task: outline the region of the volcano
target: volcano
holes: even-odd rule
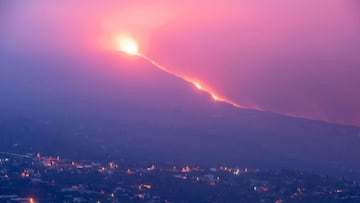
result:
[[[226,103],[214,101],[209,94],[200,91],[193,85],[159,70],[146,60],[117,53],[93,53],[93,56],[81,57],[54,56],[50,53],[39,58],[19,56],[0,60],[0,82],[1,102],[0,131],[1,145],[2,149],[19,150],[15,146],[51,154],[60,154],[82,158],[99,158],[106,156],[116,159],[151,161],[164,161],[213,165],[220,163],[251,167],[282,168],[294,168],[314,170],[360,171],[360,164],[354,154],[360,154],[360,128],[352,126],[346,126],[312,120],[294,118],[268,112],[244,109],[240,109]]]

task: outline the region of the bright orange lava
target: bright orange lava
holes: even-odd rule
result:
[[[220,101],[218,97],[219,96],[214,95],[216,94],[211,94],[212,98],[217,101]]]
[[[244,106],[239,105],[235,102],[228,99],[219,95],[210,88],[206,86],[201,85],[199,82],[192,79],[186,76],[184,76],[175,72],[171,71],[148,57],[140,53],[139,54],[139,49],[138,44],[135,39],[127,36],[122,36],[117,39],[117,50],[125,53],[131,55],[135,55],[140,57],[144,59],[155,66],[156,67],[160,69],[189,83],[195,86],[197,89],[206,93],[215,101],[222,102],[229,104],[237,108],[248,108]]]
[[[117,46],[118,50],[126,53],[130,55],[137,55],[139,50],[138,45],[135,39],[134,39],[130,37],[124,36],[119,38],[117,42]]]
[[[208,94],[210,98],[217,102],[221,102],[229,104],[237,108],[244,109],[250,109],[260,111],[265,111],[264,109],[258,106],[254,105],[241,105],[216,93],[212,88],[203,84],[198,81],[170,70],[148,57],[144,55],[139,52],[139,47],[137,42],[134,38],[127,36],[122,36],[117,38],[115,50],[123,52],[130,55],[134,55],[140,57],[153,65],[163,71],[179,78],[193,85],[199,90]],[[310,119],[315,120],[312,118],[307,116],[301,115],[297,115],[290,113],[279,113],[280,112],[265,110],[268,112],[278,113],[280,114],[296,118]],[[332,122],[328,119],[318,119],[327,122]]]
[[[198,88],[200,90],[202,90],[202,86],[197,82],[193,82],[194,86]]]
[[[137,53],[138,56],[146,60],[158,68],[164,71],[181,79],[193,85],[199,90],[205,92],[211,96],[215,101],[223,102],[231,105],[237,108],[246,108],[240,105],[235,102],[220,96],[217,94],[212,90],[202,85],[198,82],[193,80],[188,77],[184,76],[169,70],[155,61],[144,55],[139,53]]]

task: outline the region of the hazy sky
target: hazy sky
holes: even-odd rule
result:
[[[41,57],[42,53],[54,52],[86,58],[89,52],[107,52],[112,50],[116,36],[125,33],[134,37],[138,40],[142,52],[173,71],[195,78],[215,90],[222,95],[243,105],[258,106],[266,110],[286,114],[290,114],[341,123],[360,125],[360,2],[356,0],[308,0],[296,1],[282,0],[264,1],[258,0],[192,1],[188,0],[158,1],[99,1],[35,1],[0,1],[0,51],[7,54],[27,54]]]

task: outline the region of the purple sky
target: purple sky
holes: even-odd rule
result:
[[[141,52],[174,71],[197,79],[222,95],[243,105],[257,106],[270,111],[341,123],[360,125],[360,2],[356,0],[311,0],[293,1],[285,0],[263,1],[258,0],[192,1],[188,0],[160,1],[108,1],[90,1],[36,1],[20,2],[8,1],[0,3],[0,49],[10,53],[44,53],[50,50],[65,53],[80,53],[85,58],[87,52],[105,52],[110,50],[116,36],[122,33],[132,34],[139,42]]]

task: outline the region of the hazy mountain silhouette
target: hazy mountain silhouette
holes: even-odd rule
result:
[[[266,167],[292,167],[306,169],[360,170],[360,164],[353,154],[360,154],[360,128],[303,119],[298,119],[271,113],[235,108],[229,105],[213,101],[208,95],[196,90],[193,86],[154,67],[143,60],[119,54],[107,53],[89,57],[70,57],[45,55],[41,58],[19,56],[3,58],[0,62],[0,90],[1,94],[0,109],[2,113],[0,117],[0,130],[1,148],[9,149],[23,148],[84,158],[100,158],[105,155],[114,158],[124,158],[128,160],[140,160],[189,162],[203,164],[229,163],[241,166]]]

